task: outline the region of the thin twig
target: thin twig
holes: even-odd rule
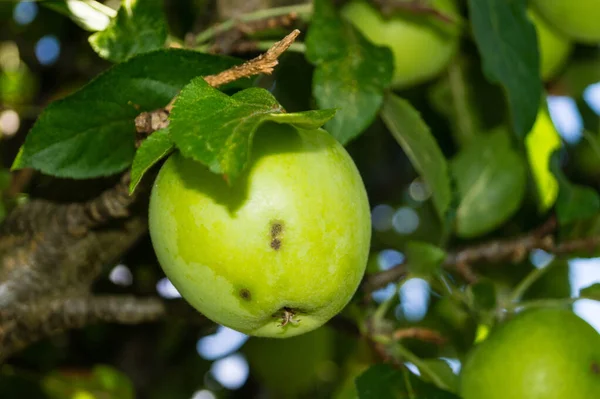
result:
[[[204,78],[211,86],[216,87],[244,78],[261,74],[271,74],[278,63],[278,59],[290,46],[301,33],[297,28],[280,41],[275,43],[269,50],[255,58],[238,66],[235,66],[216,75],[209,75]]]
[[[426,342],[430,342],[439,345],[441,345],[447,342],[447,339],[441,334],[437,331],[425,328],[415,327],[407,328],[399,329],[393,332],[392,337],[394,340],[411,339],[415,339]]]
[[[272,47],[263,54],[240,65],[238,65],[214,75],[209,75],[204,78],[208,84],[214,87],[218,87],[237,80],[261,74],[271,74],[278,63],[278,59],[293,43],[300,33],[300,31],[296,29],[279,41],[274,43]],[[135,124],[138,136],[144,137],[155,131],[168,126],[168,117],[177,98],[176,96],[166,107],[150,112],[144,112],[137,116],[135,120]]]

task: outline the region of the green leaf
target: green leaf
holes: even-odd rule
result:
[[[561,140],[545,106],[539,113],[533,128],[527,136],[525,142],[530,166],[535,182],[538,201],[538,209],[543,213],[553,206],[558,196],[559,188],[557,180],[550,170],[550,161],[552,154],[561,147]]]
[[[389,130],[407,155],[416,170],[420,174],[431,190],[435,207],[441,220],[445,220],[445,216],[452,199],[447,162],[432,134],[420,115],[409,102],[390,93],[385,99],[382,111],[382,117]]]
[[[488,279],[481,279],[481,280],[469,286],[467,290],[468,295],[474,308],[478,310],[488,311],[494,309],[497,301],[496,286],[492,280]]]
[[[123,0],[117,15],[105,30],[95,33],[89,37],[89,42],[92,47],[101,57],[114,62],[122,62],[135,55],[159,49],[163,47],[167,38],[167,25],[163,11],[163,0]]]
[[[411,272],[425,276],[436,275],[440,273],[441,269],[441,265],[446,256],[445,251],[438,247],[432,244],[424,242],[410,241],[405,245],[404,252]]]
[[[449,120],[454,140],[460,148],[469,143],[471,139],[494,126],[505,123],[507,110],[502,88],[487,81],[481,70],[481,64],[469,54],[463,54],[448,65],[446,73],[441,75],[439,79],[431,85],[429,92],[430,103],[435,109]],[[485,101],[480,100],[485,97]]]
[[[356,386],[360,399],[425,399],[460,399],[456,395],[450,392],[442,390],[431,384],[425,382],[406,370],[398,370],[387,364],[378,364],[371,367],[362,374],[356,380]]]
[[[456,374],[454,372],[450,366],[445,360],[441,359],[421,359],[420,365],[424,366],[430,371],[434,372],[437,377],[440,378],[452,393],[456,393],[459,388],[459,376]],[[427,372],[423,372],[423,367],[418,367],[421,372],[421,378],[426,382],[432,382],[427,375]]]
[[[113,9],[97,1],[91,0],[46,0],[40,2],[40,4],[67,16],[83,29],[94,32],[103,30],[110,24],[110,19],[116,16],[117,12]]]
[[[335,118],[326,125],[327,130],[343,144],[345,144],[363,132],[374,120],[382,104],[384,90],[391,82],[393,71],[393,57],[389,48],[374,46],[346,21],[342,20],[337,14],[330,0],[315,0],[313,16],[306,40],[306,55],[309,61],[316,66],[313,78],[313,92],[319,109],[339,108]]]
[[[18,157],[13,164],[13,169],[31,167],[53,176],[84,179],[115,174],[127,168],[131,164],[134,154],[135,118],[141,111],[149,111],[165,106],[185,84],[198,75],[203,76],[219,72],[238,63],[235,59],[182,50],[170,49],[140,55],[125,63],[116,65],[73,94],[48,106],[42,113],[28,135]]]
[[[468,0],[470,15],[475,41],[482,58],[484,71],[489,81],[501,84],[505,90],[512,115],[514,129],[519,138],[524,138],[534,124],[542,95],[542,84],[540,74],[540,62],[535,29],[526,14],[526,0]]]
[[[182,90],[175,103],[170,116],[170,129],[173,140],[184,156],[200,162],[209,167],[214,173],[225,174],[230,184],[240,175],[250,160],[250,151],[253,137],[260,125],[269,121],[305,129],[315,129],[320,127],[335,115],[335,110],[322,110],[288,114],[268,91],[260,88],[252,88],[241,91],[231,97],[212,87],[202,78],[195,79]]]
[[[156,131],[147,138],[147,139],[143,141],[136,153],[133,162],[131,170],[130,193],[133,193],[144,175],[149,169],[172,151],[174,147],[174,144],[171,139],[168,127]]]
[[[126,375],[110,366],[98,365],[93,368],[91,372],[83,372],[70,374],[58,372],[53,372],[44,377],[41,383],[44,391],[49,398],[54,399],[77,398],[86,399],[98,398],[115,399],[132,399],[135,397],[132,383]]]
[[[552,155],[551,162],[551,168],[558,181],[559,187],[559,191],[556,203],[556,213],[559,224],[564,225],[580,220],[584,220],[597,214],[600,210],[600,197],[594,189],[580,185],[571,183],[564,174],[560,166],[560,157],[558,151]]]
[[[460,199],[456,217],[456,231],[459,236],[469,238],[481,235],[492,231],[513,215],[518,209],[524,196],[526,185],[526,168],[524,162],[516,151],[511,148],[508,133],[504,131],[497,131],[486,135],[479,136],[461,151],[451,162],[451,169],[456,181]]]
[[[590,299],[595,300],[600,300],[600,283],[596,283],[589,286],[581,289],[579,295],[582,298]]]

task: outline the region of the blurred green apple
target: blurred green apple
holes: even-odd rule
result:
[[[311,391],[330,378],[334,379],[336,371],[333,360],[336,335],[325,325],[309,333],[283,340],[279,340],[260,338],[251,338],[244,346],[242,350],[247,356],[252,375],[269,391],[270,397],[291,399],[302,397],[306,397],[306,393]],[[324,382],[322,377],[326,377]]]
[[[549,80],[555,76],[560,70],[568,59],[572,49],[572,42],[560,32],[539,17],[536,12],[530,10],[528,14],[534,25],[538,36],[538,46],[540,53],[540,68],[541,76],[544,81]]]
[[[496,328],[486,339],[472,350],[463,366],[461,373],[460,393],[462,399],[587,399],[600,397],[600,334],[590,325],[569,310],[552,308],[532,310],[520,314]]]
[[[152,190],[149,213],[150,234],[157,257],[167,276],[187,301],[211,320],[249,335],[285,338],[308,332],[324,324],[348,303],[363,277],[369,251],[371,230],[369,205],[364,185],[353,161],[344,148],[324,130],[303,130],[284,125],[264,125],[253,141],[251,160],[243,177],[230,188],[223,177],[209,171],[206,167],[177,153],[173,154],[162,167]]]
[[[393,88],[402,88],[425,82],[434,77],[444,70],[458,50],[459,35],[458,22],[448,22],[431,15],[420,15],[406,11],[395,12],[390,18],[385,18],[380,12],[367,2],[363,0],[354,0],[342,7],[341,14],[348,20],[368,39],[375,44],[388,47],[392,51],[394,59],[394,74],[392,84]],[[431,0],[431,6],[449,16],[458,18],[458,10],[453,0]]]
[[[600,42],[600,2],[597,0],[532,0],[532,3],[541,16],[547,20],[553,26],[575,41],[592,44]]]

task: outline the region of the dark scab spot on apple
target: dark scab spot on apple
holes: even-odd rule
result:
[[[245,300],[248,301],[252,300],[251,299],[251,294],[249,290],[245,288],[242,288],[239,292],[240,297]]]
[[[281,235],[282,235],[284,226],[282,221],[277,220],[271,221],[270,230],[270,236],[271,238],[270,247],[276,251],[280,249],[282,244],[282,240]]]
[[[592,361],[591,366],[591,370],[593,374],[599,375],[600,373],[600,364],[596,361]]]
[[[280,221],[273,221],[271,224],[271,237],[274,238],[278,237],[282,232],[283,230],[283,223]]]
[[[271,248],[275,250],[279,250],[281,247],[281,240],[276,238],[274,238],[273,240],[272,238],[271,245],[270,243]]]

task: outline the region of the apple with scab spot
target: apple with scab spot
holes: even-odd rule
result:
[[[215,174],[202,164],[174,152],[161,168],[152,190],[149,211],[150,234],[157,257],[166,275],[189,303],[211,320],[249,335],[282,338],[294,336],[316,329],[342,310],[354,294],[364,274],[369,251],[371,230],[369,206],[365,188],[356,166],[344,147],[324,130],[302,130],[287,125],[267,124],[259,130],[252,145],[250,161],[241,178],[228,185],[221,175]]]

